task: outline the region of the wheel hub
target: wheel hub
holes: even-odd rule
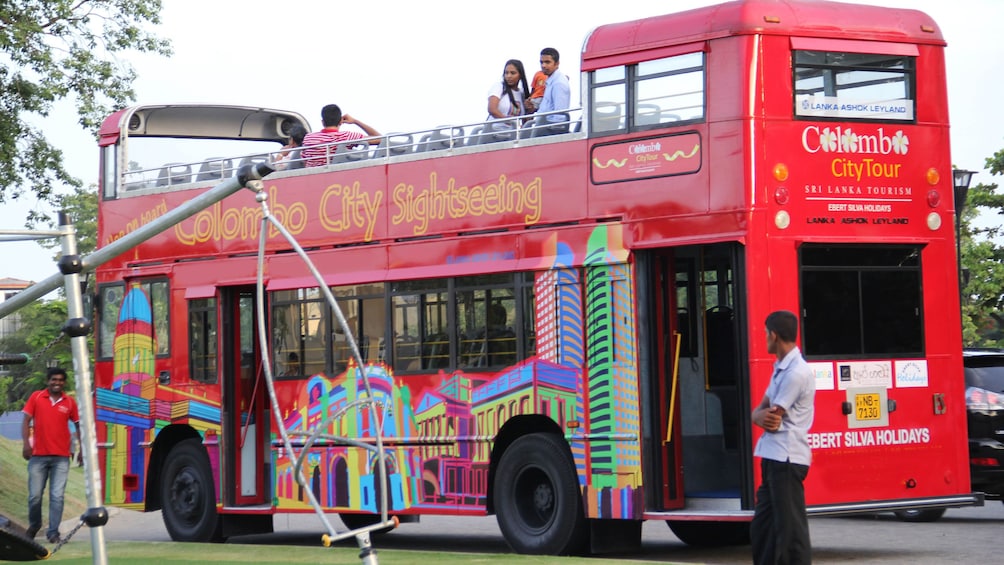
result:
[[[533,499],[534,505],[538,512],[543,515],[547,515],[552,511],[554,504],[554,495],[552,487],[549,483],[537,484],[533,494]]]
[[[199,505],[201,494],[201,488],[199,482],[190,469],[185,469],[176,476],[171,488],[172,498],[170,502],[178,515],[187,518],[191,518],[196,515]]]

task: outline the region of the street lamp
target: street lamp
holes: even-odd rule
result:
[[[974,172],[962,169],[953,169],[953,177],[954,199],[957,220],[956,224],[958,227],[958,220],[965,205],[969,188]]]
[[[958,277],[959,281],[960,305],[964,303],[964,289],[968,276],[961,264],[961,216],[966,203],[969,188],[974,172],[962,169],[953,169],[953,195],[955,207],[955,222]]]

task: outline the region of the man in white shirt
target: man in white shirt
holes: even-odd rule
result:
[[[776,356],[773,375],[761,402],[752,414],[752,423],[764,430],[753,454],[761,458],[761,484],[757,491],[754,517],[750,527],[754,565],[781,564],[811,564],[811,548],[803,484],[811,462],[811,449],[808,442],[808,432],[813,422],[815,385],[814,375],[797,346],[798,319],[792,312],[782,310],[771,313],[765,320],[768,352]]]

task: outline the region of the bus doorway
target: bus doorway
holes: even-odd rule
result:
[[[752,473],[747,463],[751,456],[750,446],[748,364],[744,333],[743,249],[737,242],[708,245],[679,247],[643,255],[640,264],[648,266],[650,286],[646,311],[650,313],[650,349],[655,352],[649,359],[652,391],[650,404],[652,443],[659,445],[659,452],[648,472],[659,478],[662,489],[658,500],[649,499],[659,511],[683,508],[693,510],[752,507]]]
[[[223,401],[224,405],[223,436],[225,458],[223,488],[224,506],[245,506],[266,504],[266,479],[269,462],[266,439],[268,427],[265,417],[266,391],[257,335],[255,293],[253,287],[221,288],[221,324],[223,351]]]

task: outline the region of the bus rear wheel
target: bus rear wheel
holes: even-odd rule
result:
[[[709,547],[716,546],[725,546],[746,545],[750,543],[750,522],[697,522],[666,520],[667,524],[671,530],[680,540],[689,545]]]
[[[221,541],[220,523],[216,508],[215,488],[208,457],[201,443],[201,439],[195,438],[180,442],[172,448],[166,460],[162,475],[161,489],[162,517],[169,534],[174,541],[199,542]]]
[[[916,509],[896,511],[895,514],[900,521],[916,523],[931,522],[939,520],[947,510],[943,508],[937,509]]]
[[[588,526],[584,515],[581,493],[573,459],[565,441],[559,435],[539,433],[524,436],[513,442],[503,454],[494,478],[494,505],[499,526],[507,542],[517,553],[557,555],[581,552],[588,541]]]

